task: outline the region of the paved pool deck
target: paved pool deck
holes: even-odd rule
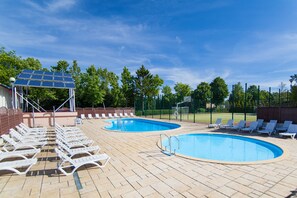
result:
[[[287,151],[287,155],[284,159],[267,164],[245,165],[230,165],[205,162],[187,159],[176,156],[167,156],[161,153],[157,143],[160,138],[160,132],[138,133],[123,133],[106,131],[102,127],[108,124],[103,121],[94,119],[85,121],[80,127],[85,134],[101,147],[101,153],[106,153],[112,158],[104,169],[90,166],[80,168],[77,172],[83,189],[78,190],[73,176],[64,176],[56,170],[58,160],[54,151],[54,142],[44,147],[41,153],[37,155],[38,163],[31,168],[27,175],[20,176],[6,171],[0,171],[0,197],[71,197],[121,197],[125,198],[136,197],[238,197],[297,197],[297,141],[289,138],[269,137],[262,135],[253,135],[242,133],[238,134],[255,138],[277,144]],[[179,129],[165,132],[170,135],[198,132],[216,132],[230,133],[230,131],[208,129],[206,125],[202,124],[182,122]]]

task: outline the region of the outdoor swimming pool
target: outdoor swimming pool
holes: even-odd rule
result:
[[[263,141],[245,137],[229,135],[221,134],[186,134],[184,135],[175,136],[178,138],[171,138],[172,150],[176,149],[176,153],[181,155],[193,158],[197,158],[207,160],[212,160],[222,162],[251,162],[267,160],[273,159],[279,157],[283,154],[283,150],[277,146],[273,144]],[[162,144],[168,148],[169,143],[168,139],[162,140]]]
[[[111,120],[109,121],[111,125],[105,127],[105,129],[116,131],[127,132],[142,132],[159,131],[170,130],[175,129],[180,127],[180,125],[172,123],[163,122],[150,120],[141,119],[133,118],[120,118],[122,119]]]

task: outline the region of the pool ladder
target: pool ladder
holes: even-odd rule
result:
[[[172,139],[173,139],[177,140],[178,144],[178,150],[180,147],[180,141],[177,136],[169,136],[166,134],[160,134],[160,144],[162,152],[170,156],[173,154],[174,155],[175,155],[176,149],[177,148],[174,148],[174,152],[172,152]],[[165,136],[167,138],[169,145],[168,144],[169,148],[169,153],[166,152],[168,152],[167,147],[166,145],[163,149],[163,138],[161,137]]]

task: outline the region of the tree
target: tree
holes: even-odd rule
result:
[[[183,101],[184,97],[186,96],[190,96],[191,94],[191,87],[187,84],[180,83],[176,83],[174,87],[175,93],[176,91],[176,96],[177,102],[179,102]]]
[[[136,72],[135,82],[136,88],[136,92],[141,99],[142,101],[142,111],[144,111],[144,98],[145,100],[146,96],[150,103],[151,102],[153,97],[158,95],[160,87],[162,86],[163,82],[163,80],[157,75],[155,75],[155,76],[150,73],[148,69],[147,69],[142,65]]]
[[[90,105],[93,107],[98,105],[99,104],[103,103],[104,97],[104,91],[100,89],[100,85],[99,87],[100,82],[98,74],[96,69],[94,65],[91,65],[82,76],[82,80],[81,87],[82,85],[84,104],[89,105]]]
[[[225,82],[222,78],[218,77],[211,82],[210,87],[211,85],[212,99],[212,103],[216,105],[217,106],[223,103],[225,99],[228,95],[228,88]]]
[[[175,100],[174,102],[174,94],[172,92],[171,87],[166,85],[166,87],[165,85],[162,89],[162,94],[163,94],[162,98],[164,102],[164,107],[166,108],[170,108],[171,105],[174,104]]]
[[[61,61],[58,61],[56,66],[51,66],[51,70],[54,72],[64,72],[68,73],[69,72],[68,70],[69,64],[68,62],[64,60],[59,60]]]
[[[243,112],[244,104],[244,91],[242,86],[240,82],[239,82],[233,86],[233,90],[230,95],[229,98],[229,102],[231,106],[230,111],[233,112]]]
[[[206,104],[210,102],[211,94],[211,86],[206,82],[201,82],[194,91],[192,95],[195,103],[195,107],[197,104],[197,106],[202,108],[206,108]]]
[[[133,77],[127,67],[125,67],[124,66],[123,71],[121,74],[121,84],[122,82],[121,90],[124,96],[124,103],[126,107],[133,107],[134,105],[134,91],[135,87],[134,84]]]

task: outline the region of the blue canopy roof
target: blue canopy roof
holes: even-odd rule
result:
[[[60,72],[52,72],[33,70],[23,70],[17,77],[17,78],[14,84],[16,86],[36,87],[53,88],[71,89],[75,88],[74,80],[73,79],[71,75],[71,74]]]

